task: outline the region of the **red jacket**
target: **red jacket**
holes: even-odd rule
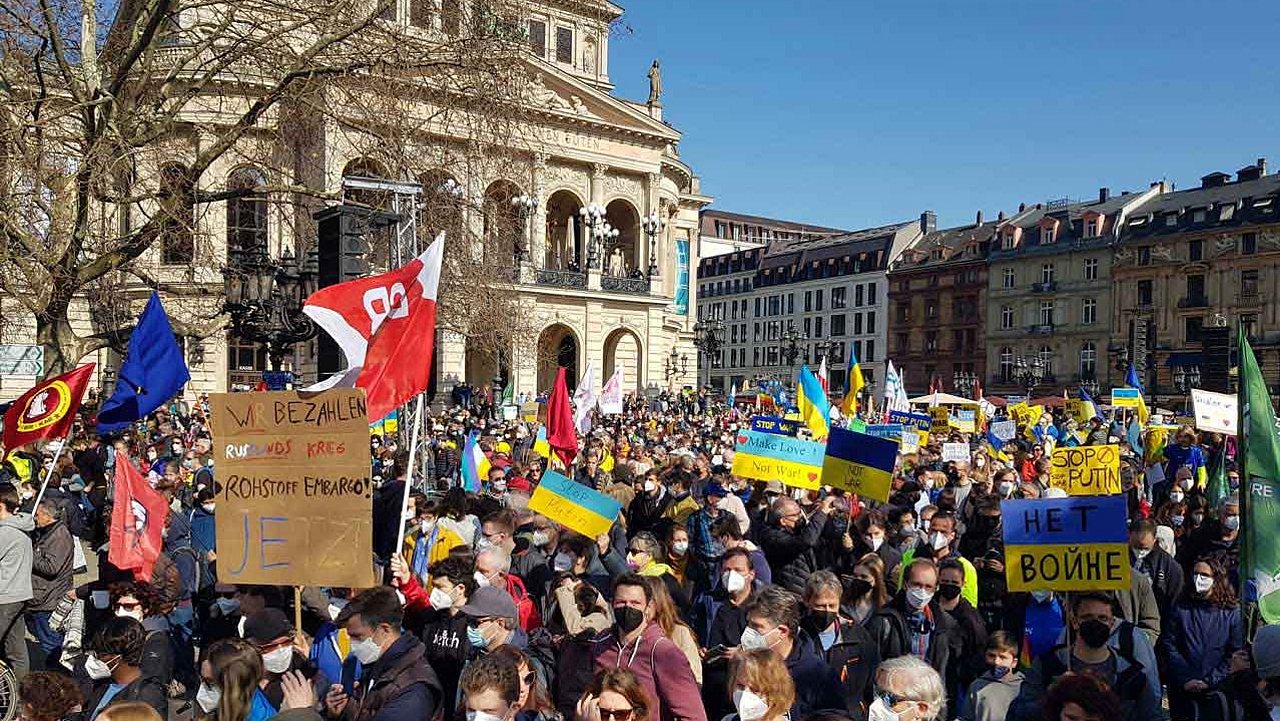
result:
[[[659,718],[663,721],[706,721],[706,714],[699,689],[694,679],[687,657],[663,632],[656,624],[651,623],[646,626],[637,640],[624,648],[617,639],[616,632],[612,629],[594,640],[593,656],[596,670],[619,667],[631,670],[650,698],[650,709],[660,709]]]

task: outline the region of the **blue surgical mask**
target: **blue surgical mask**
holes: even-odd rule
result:
[[[478,649],[486,649],[488,645],[488,641],[481,630],[478,626],[468,626],[466,631],[468,640],[471,646]]]

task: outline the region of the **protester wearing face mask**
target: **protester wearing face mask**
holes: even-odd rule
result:
[[[939,582],[938,566],[929,558],[918,558],[907,564],[904,571],[902,589],[871,621],[868,628],[876,642],[882,659],[890,659],[906,654],[917,656],[929,663],[945,679],[960,643],[958,636],[959,630],[954,620],[940,607],[936,598]]]
[[[405,596],[406,628],[417,633],[425,647],[425,657],[435,671],[442,685],[442,699],[455,699],[457,694],[457,679],[472,652],[468,639],[468,617],[459,613],[477,589],[473,564],[463,557],[451,556],[429,567],[430,585],[425,589],[418,581],[417,577],[409,574],[402,563],[393,562],[393,584]]]
[[[808,575],[818,569],[816,548],[829,517],[838,499],[829,495],[811,516],[806,517],[799,504],[793,498],[781,498],[772,508],[769,519],[759,533],[758,539],[773,572],[774,582],[795,593],[802,593]]]
[[[1207,462],[1203,449],[1199,446],[1196,431],[1190,426],[1184,425],[1179,428],[1176,434],[1174,444],[1166,444],[1163,454],[1166,461],[1165,474],[1166,478],[1174,478],[1179,469],[1188,469],[1192,487],[1203,488],[1207,474]]]
[[[415,636],[402,633],[403,611],[395,591],[388,587],[380,586],[363,591],[350,601],[339,616],[337,623],[349,632],[351,653],[363,666],[362,683],[349,691],[340,684],[330,685],[324,699],[326,714],[332,717],[342,716],[363,721],[374,719],[431,719],[440,703],[442,688],[431,665],[425,661],[425,647]],[[348,711],[348,705],[354,705],[354,711]]]
[[[659,473],[655,470],[650,470],[633,481],[636,494],[626,510],[627,530],[632,533],[644,532],[659,533],[664,530],[667,512],[675,501],[661,481]]]
[[[518,624],[516,603],[506,591],[492,586],[480,586],[469,598],[467,604],[460,609],[460,614],[468,619],[466,634],[472,658],[486,654],[500,646],[509,644],[523,650],[529,647],[529,636]]]
[[[845,710],[846,706],[833,672],[827,664],[821,646],[807,633],[801,634],[801,607],[795,595],[780,586],[775,585],[762,588],[746,607],[747,625],[743,632],[739,648],[743,651],[758,649],[770,649],[783,660],[789,673],[796,682],[797,697],[791,708],[792,718],[798,718],[818,710]]]
[[[904,553],[899,571],[916,558],[928,558],[939,564],[949,559],[956,559],[964,566],[965,580],[962,595],[969,604],[976,608],[979,602],[977,572],[972,562],[958,555],[954,550],[958,534],[957,529],[958,520],[954,515],[938,511],[930,518],[927,525],[929,531],[925,541],[921,543],[915,548]]]
[[[1133,568],[1143,573],[1150,579],[1156,603],[1162,619],[1167,618],[1172,605],[1179,597],[1183,589],[1184,576],[1181,568],[1174,559],[1157,544],[1155,524],[1149,520],[1142,519],[1131,522],[1129,530],[1130,558]]]
[[[194,698],[198,708],[197,717],[211,721],[262,721],[270,718],[278,712],[258,685],[263,674],[262,657],[252,644],[240,639],[223,639],[208,647],[203,654],[199,665],[201,681]]]
[[[725,717],[727,721],[783,721],[790,718],[789,713],[795,702],[796,690],[794,682],[781,658],[763,648],[742,653],[733,665],[731,701],[735,712]]]
[[[846,710],[853,719],[861,718],[862,710],[870,701],[870,681],[872,673],[879,660],[877,656],[878,650],[868,631],[861,625],[841,615],[840,610],[843,589],[836,575],[828,571],[817,571],[809,577],[802,598],[805,612],[800,625],[804,634],[815,642],[828,667],[840,682]]]
[[[478,659],[469,665],[460,678],[459,685],[462,694],[466,721],[516,721],[519,708],[520,683],[517,668],[506,659],[494,656]]]
[[[1238,583],[1238,574],[1240,547],[1240,531],[1241,517],[1238,497],[1232,495],[1222,499],[1215,514],[1206,517],[1202,527],[1195,530],[1180,547],[1178,559],[1186,571],[1196,559],[1213,556],[1223,559],[1224,565],[1233,583]]]
[[[688,594],[674,574],[670,566],[662,561],[665,556],[664,550],[659,542],[650,532],[638,532],[632,537],[628,544],[626,555],[627,563],[630,571],[645,577],[655,577],[663,582],[682,615],[688,612],[691,602]]]
[[[320,677],[315,667],[303,653],[296,648],[295,641],[297,634],[285,613],[278,608],[266,608],[246,616],[243,637],[257,648],[262,657],[264,671],[263,680],[263,690],[273,707],[280,708],[283,700],[282,678],[290,671],[299,671],[309,678],[314,678],[318,688],[326,688],[328,680]]]
[[[86,721],[92,721],[111,703],[137,702],[145,703],[166,719],[168,711],[168,699],[166,687],[162,680],[142,674],[141,665],[146,639],[146,632],[137,620],[125,617],[112,617],[105,621],[93,635],[88,645],[82,668],[88,679],[87,685],[83,687],[85,698],[84,708]]]
[[[884,567],[891,576],[896,577],[898,568],[902,558],[902,551],[891,542],[891,527],[885,512],[881,508],[864,512],[855,520],[850,536],[854,546],[848,555],[843,558],[851,570],[852,565],[868,553],[874,553],[882,560]],[[832,570],[838,573],[847,573],[844,563],[837,563]]]
[[[1009,719],[1042,718],[1041,707],[1047,689],[1063,674],[1092,675],[1106,683],[1121,699],[1124,719],[1160,719],[1160,688],[1151,686],[1149,672],[1131,653],[1132,647],[1113,648],[1108,644],[1115,622],[1112,599],[1105,594],[1093,592],[1078,592],[1071,595],[1071,619],[1070,644],[1060,644],[1037,660],[1024,681],[1018,697],[1010,709]]]
[[[729,548],[720,562],[721,571],[716,590],[694,606],[693,626],[704,648],[711,649],[703,660],[703,697],[708,718],[717,719],[731,712],[729,678],[732,662],[738,655],[742,634],[747,625],[746,606],[758,581],[750,553],[745,548]]]
[[[985,653],[980,673],[969,687],[967,701],[958,717],[959,721],[1004,721],[1007,717],[1009,707],[1019,694],[1024,676],[1018,669],[1018,655],[1019,651],[1015,637],[1007,631],[995,631],[985,643]]]
[[[414,516],[406,526],[406,535],[404,541],[404,554],[410,561],[410,567],[415,577],[420,581],[426,577],[428,568],[432,565],[443,560],[453,548],[465,545],[463,540],[449,524],[439,522],[441,510],[438,501],[417,493],[410,495],[410,508]]]
[[[1235,651],[1244,647],[1242,618],[1237,597],[1221,564],[1211,559],[1202,559],[1193,564],[1190,582],[1166,618],[1160,642],[1161,657],[1167,659],[1165,680],[1169,690],[1170,711],[1173,718],[1194,718],[1197,699],[1222,683],[1229,673],[1231,657]]]
[[[625,574],[614,583],[612,598],[614,628],[595,639],[593,651],[595,669],[625,668],[631,671],[650,699],[651,708],[656,710],[655,716],[668,721],[707,721],[688,659],[664,634],[657,624],[645,622],[647,617],[652,615],[652,591],[644,579],[636,574]]]
[[[132,618],[142,623],[147,634],[141,666],[143,674],[158,679],[167,684],[173,678],[175,661],[174,650],[175,646],[167,620],[157,607],[158,597],[149,584],[127,582],[112,585],[109,592],[110,610],[113,616]]]
[[[947,704],[942,680],[935,670],[915,656],[903,656],[882,662],[876,670],[872,702],[868,710],[868,721],[933,721],[944,718]]]

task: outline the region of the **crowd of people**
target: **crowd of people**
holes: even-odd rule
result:
[[[1280,719],[1280,626],[1256,625],[1241,606],[1239,478],[1229,440],[1186,427],[1131,436],[1121,418],[1100,416],[1081,426],[1051,412],[1004,445],[982,432],[927,435],[916,453],[900,457],[887,504],[827,488],[811,491],[733,475],[734,441],[753,411],[719,404],[702,394],[629,399],[622,415],[599,416],[564,475],[616,499],[624,509],[607,533],[587,538],[528,508],[533,490],[553,463],[536,448],[536,423],[497,419],[491,393],[454,393],[455,405],[428,419],[426,449],[413,470],[397,436],[371,436],[374,563],[385,583],[372,588],[233,586],[219,580],[215,528],[218,477],[205,404],[164,408],[124,435],[99,439],[86,418],[65,447],[9,449],[0,476],[0,650],[19,682],[22,717],[29,720],[139,721],[158,718],[488,721],[815,721],[1221,719]],[[1131,589],[1103,592],[1008,591],[1002,535],[1002,500],[1061,495],[1049,482],[1051,447],[1059,443],[1119,445],[1129,514]],[[114,468],[137,463],[169,502],[161,554],[148,578],[113,567],[108,557]],[[459,481],[464,438],[474,432],[490,465],[480,490],[468,492]],[[1218,499],[1207,491],[1208,468],[1225,468],[1229,490]],[[942,461],[942,442],[969,442],[969,462]]]

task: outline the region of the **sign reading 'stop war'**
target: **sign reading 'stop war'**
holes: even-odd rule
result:
[[[243,584],[367,587],[375,583],[372,564],[372,489],[367,415],[363,390],[337,389],[306,395],[293,391],[210,395],[214,452],[219,475],[216,522],[219,581]]]

